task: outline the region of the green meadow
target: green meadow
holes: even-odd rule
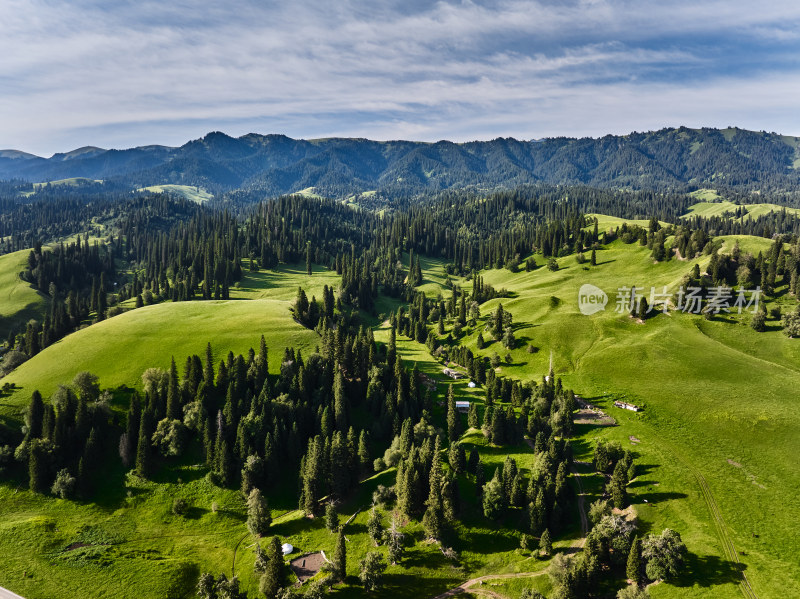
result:
[[[20,389],[10,396],[0,398],[0,415],[12,416],[29,400],[31,392],[37,388],[47,397],[61,384],[69,384],[76,373],[87,370],[99,376],[103,388],[112,388],[120,385],[141,386],[141,374],[149,367],[168,368],[173,355],[180,370],[187,356],[194,354],[204,356],[207,342],[211,343],[217,361],[224,359],[230,350],[239,355],[259,346],[260,337],[263,333],[268,341],[271,372],[277,372],[286,346],[313,352],[318,336],[295,322],[289,310],[289,301],[260,299],[251,301],[222,301],[163,303],[129,311],[76,332],[53,344],[0,380],[0,385],[11,381]]]
[[[695,262],[676,260],[654,264],[647,248],[615,241],[597,252],[597,265],[578,264],[574,256],[559,259],[556,273],[542,267],[531,272],[483,271],[485,282],[511,295],[482,304],[478,326],[465,328],[461,342],[477,354],[511,356],[498,370],[504,376],[539,382],[552,365],[565,385],[615,418],[619,426],[577,425],[572,445],[578,461],[588,462],[597,438],[616,439],[637,455],[638,475],[629,488],[641,533],[659,532],[668,526],[680,532],[689,550],[686,568],[678,580],[649,588],[654,599],[739,597],[740,569],[761,599],[789,596],[800,591],[800,528],[794,515],[800,483],[797,388],[800,377],[800,341],[783,336],[778,321],[769,319],[767,332],[757,333],[749,327],[749,315],[723,314],[708,322],[699,315],[676,313],[654,314],[642,324],[615,310],[618,288],[635,286],[649,296],[651,287],[673,291]],[[245,509],[241,494],[210,485],[199,455],[190,454],[163,469],[151,483],[124,473],[117,459],[108,458],[108,482],[95,503],[70,502],[32,494],[20,484],[0,484],[0,555],[9,556],[0,571],[0,584],[31,599],[62,595],[67,583],[71,594],[116,597],[188,597],[200,571],[236,573],[246,589],[254,591],[252,539],[244,527]],[[48,348],[0,381],[13,382],[22,389],[0,399],[0,416],[15,426],[35,387],[46,396],[84,369],[99,375],[102,387],[141,386],[141,373],[150,366],[166,368],[172,355],[181,369],[187,354],[202,354],[210,341],[218,359],[256,347],[263,333],[270,349],[270,371],[276,373],[285,346],[313,351],[319,336],[295,323],[288,309],[300,286],[319,299],[324,285],[338,285],[336,273],[316,266],[310,277],[302,265],[284,265],[271,271],[246,272],[228,301],[166,303],[133,310],[74,333]],[[404,522],[407,550],[403,565],[388,567],[380,596],[430,598],[471,578],[489,574],[522,573],[531,576],[487,581],[473,592],[517,599],[528,585],[548,594],[547,562],[522,551],[513,518],[494,526],[480,516],[472,482],[461,481],[466,516],[455,528],[455,545],[462,556],[457,565],[445,559],[435,545],[424,542],[421,524]],[[274,519],[272,531],[302,552],[324,550],[330,557],[336,541],[320,517],[311,521],[296,510],[296,481],[288,481],[269,496]],[[349,579],[333,595],[345,597],[367,596],[356,580],[358,559],[374,549],[365,529],[374,488],[394,484],[392,469],[365,480],[341,508],[342,519],[361,510],[347,529]],[[478,351],[475,339],[498,302],[513,314],[516,347],[509,352],[495,341]],[[468,430],[462,439],[467,449],[477,448],[490,471],[511,454],[525,472],[535,459],[529,447],[489,447],[480,431]],[[441,399],[450,380],[442,375],[443,365],[421,344],[400,336],[396,347],[404,360],[435,379]],[[421,255],[422,289],[430,296],[449,293],[443,262]],[[605,310],[587,317],[579,311],[578,291],[583,284],[596,285],[609,296]],[[747,236],[724,237],[721,252],[729,251],[737,240],[744,251],[766,251],[771,241]],[[603,480],[578,463],[588,505],[602,493]],[[555,546],[564,549],[580,541],[578,514]],[[483,391],[455,381],[456,395],[482,403]],[[185,497],[192,507],[185,517],[170,512],[174,497]],[[645,407],[639,414],[613,408],[615,398]],[[385,316],[400,304],[381,296],[376,309]],[[377,341],[388,341],[387,322],[374,318]],[[624,221],[597,214],[601,231]],[[14,254],[0,258],[0,277],[14,268],[1,268]],[[739,555],[726,551],[722,540],[731,540]],[[795,302],[784,296],[774,302],[787,308]],[[435,401],[434,416],[443,417],[443,406]],[[472,282],[457,278],[452,280],[469,290]],[[384,510],[387,525],[391,506]]]
[[[727,200],[710,202],[701,202],[690,206],[688,213],[682,216],[682,218],[688,218],[696,216],[707,218],[724,216],[727,214],[733,214],[739,208],[744,208],[748,213],[736,220],[745,221],[749,219],[755,219],[761,216],[774,212],[780,212],[785,211],[790,214],[796,214],[800,213],[800,209],[786,207],[771,203],[747,204],[736,204]]]
[[[142,188],[136,191],[144,191],[156,193],[169,193],[200,204],[213,199],[213,195],[203,188],[194,186],[171,184],[164,184],[162,185],[155,185]]]
[[[35,290],[26,282],[20,279],[19,274],[25,269],[30,250],[23,250],[0,256],[0,338],[5,339],[11,328],[18,329],[30,319],[40,319],[47,308],[47,298]]]

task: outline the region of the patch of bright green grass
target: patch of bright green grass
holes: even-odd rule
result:
[[[748,213],[736,220],[743,221],[750,219],[755,219],[766,214],[785,211],[790,214],[800,214],[800,209],[786,207],[771,203],[749,204],[736,204],[727,200],[720,201],[708,201],[700,202],[691,206],[688,213],[682,216],[682,218],[689,218],[695,216],[707,218],[725,216],[723,215],[735,213],[737,209],[744,208]]]
[[[162,185],[155,185],[142,188],[136,191],[147,191],[155,193],[167,193],[179,196],[183,198],[201,204],[214,198],[212,194],[198,186],[193,186],[170,184],[164,184]]]
[[[672,261],[654,265],[646,248],[616,242],[598,253],[597,267],[579,266],[573,257],[559,259],[562,270],[512,274],[505,269],[483,272],[486,283],[511,290],[516,297],[494,300],[482,306],[484,317],[500,302],[513,313],[518,347],[510,352],[514,362],[501,368],[507,375],[538,381],[547,371],[552,351],[556,373],[578,393],[606,407],[614,395],[647,407],[639,416],[608,408],[622,424],[623,437],[628,430],[647,435],[654,450],[653,463],[658,465],[657,483],[687,496],[668,500],[691,518],[654,517],[650,521],[654,530],[671,523],[685,535],[690,549],[698,558],[694,580],[718,581],[697,596],[734,596],[725,591],[730,564],[724,559],[691,469],[696,469],[705,476],[725,519],[749,578],[760,597],[777,596],[781,589],[795,588],[800,576],[800,548],[793,539],[800,537],[798,523],[783,507],[795,500],[799,478],[793,463],[800,448],[796,427],[800,412],[793,399],[800,377],[800,370],[792,364],[799,348],[777,330],[758,334],[746,327],[750,317],[722,318],[707,323],[699,316],[679,314],[659,315],[642,325],[614,311],[616,289],[625,286],[674,288],[694,261]],[[610,296],[606,311],[590,317],[579,314],[577,292],[583,283],[595,284]],[[464,341],[474,352],[488,356],[507,353],[496,341],[480,352],[473,343],[478,331],[472,330]],[[653,596],[686,596],[686,587],[659,585]],[[524,349],[529,343],[539,349],[531,355]],[[647,509],[641,517],[648,522]],[[643,443],[636,451],[646,451]]]
[[[22,327],[31,319],[41,319],[47,308],[47,300],[45,295],[39,293],[26,282],[20,279],[19,274],[25,269],[30,250],[24,250],[0,256],[0,339],[5,340],[11,328],[18,330]]]
[[[0,381],[0,386],[6,382],[13,382],[21,389],[10,396],[0,399],[0,414],[12,415],[29,401],[32,390],[39,389],[46,398],[61,384],[70,383],[77,372],[88,370],[100,377],[101,386],[111,388],[120,385],[141,386],[141,373],[149,367],[167,368],[173,355],[181,371],[187,355],[197,354],[204,357],[207,342],[211,343],[217,363],[231,351],[235,354],[246,353],[249,348],[258,348],[260,336],[265,335],[270,352],[270,368],[273,373],[278,371],[285,347],[295,347],[307,352],[316,346],[318,335],[295,322],[290,314],[288,301],[262,299],[250,301],[219,301],[164,303],[130,311],[72,334],[43,350]]]
[[[645,228],[649,226],[650,220],[648,219],[627,219],[601,214],[592,214],[594,213],[585,215],[591,219],[597,218],[598,222],[598,228],[600,232],[619,227],[626,223],[630,226],[633,225],[637,225]],[[659,221],[663,226],[667,224],[663,221]]]
[[[102,183],[102,180],[92,179],[81,177],[73,177],[64,179],[38,183],[33,183],[34,189],[38,189],[48,186],[46,185],[57,186],[64,186],[77,187],[94,183]]]
[[[324,286],[332,287],[337,290],[342,278],[337,273],[319,265],[312,265],[312,275],[308,276],[305,264],[282,264],[272,269],[252,272],[244,268],[242,280],[230,292],[231,298],[238,299],[268,299],[292,302],[297,298],[298,287],[302,287],[310,301],[312,296],[321,301],[323,296],[323,290]]]

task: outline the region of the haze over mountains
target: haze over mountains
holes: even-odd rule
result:
[[[102,180],[133,188],[169,183],[202,186],[215,193],[241,188],[276,195],[311,188],[324,195],[341,196],[374,190],[405,195],[452,188],[497,189],[538,182],[663,190],[682,190],[711,186],[751,192],[784,192],[796,190],[800,180],[800,138],[738,129],[691,129],[681,128],[598,138],[555,138],[527,141],[508,138],[460,143],[449,142],[377,141],[356,138],[294,139],[281,135],[248,134],[237,139],[216,131],[177,148],[155,145],[110,151],[90,146],[45,158],[14,150],[0,150],[0,179],[20,179],[37,182],[79,177]]]

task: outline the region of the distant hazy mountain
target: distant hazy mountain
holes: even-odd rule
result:
[[[177,148],[154,145],[122,150],[86,147],[45,158],[13,150],[0,150],[0,179],[18,178],[36,182],[76,177],[110,180],[135,188],[167,183],[203,186],[217,193],[240,188],[272,195],[314,188],[317,193],[334,196],[377,190],[405,195],[457,187],[491,189],[537,182],[664,190],[703,186],[726,187],[748,191],[797,191],[800,187],[800,138],[736,129],[695,129],[681,128],[598,138],[554,138],[526,141],[506,137],[484,142],[455,143],[444,141],[432,143],[341,138],[297,140],[281,135],[248,134],[237,139],[216,131]]]

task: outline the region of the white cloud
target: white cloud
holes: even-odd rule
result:
[[[264,3],[147,2],[110,4],[87,2],[55,3],[42,0],[7,0],[0,5],[4,36],[0,37],[0,146],[50,153],[89,143],[116,147],[147,143],[179,144],[208,130],[282,132],[296,136],[350,135],[422,139],[600,134],[671,125],[738,125],[797,133],[800,121],[794,109],[798,71],[790,56],[796,55],[800,4],[774,1],[755,10],[745,2],[682,3],[587,1],[548,4],[515,0],[492,4],[439,2],[414,12],[404,12],[386,3],[348,2],[321,8],[297,1],[276,9]],[[753,60],[765,60],[758,74],[737,66],[733,41],[753,48]]]

